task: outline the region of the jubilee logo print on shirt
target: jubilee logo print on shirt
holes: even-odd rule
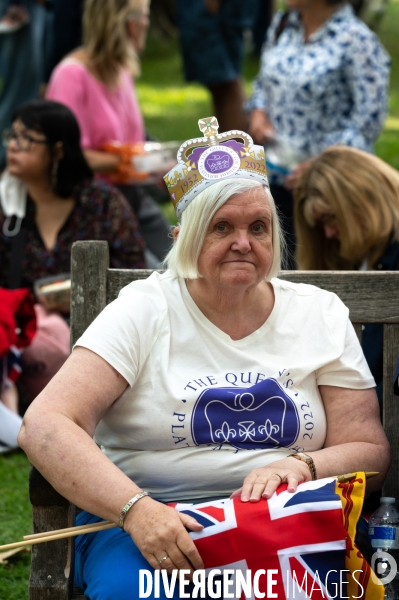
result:
[[[207,444],[228,444],[237,449],[254,449],[288,447],[293,445],[297,440],[300,428],[300,422],[296,405],[280,384],[273,378],[268,378],[248,388],[229,387],[209,388],[201,393],[197,400],[192,414],[191,427],[193,440],[196,445]]]

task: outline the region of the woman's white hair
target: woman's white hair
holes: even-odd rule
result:
[[[214,184],[199,194],[187,207],[182,214],[178,236],[164,261],[164,265],[169,268],[173,275],[186,279],[197,279],[201,276],[198,270],[198,261],[210,223],[215,214],[232,196],[244,193],[257,188],[263,188],[272,212],[272,228],[273,260],[266,278],[267,282],[277,275],[281,268],[281,259],[285,252],[285,243],[281,230],[273,198],[268,188],[259,182],[242,178],[224,180]]]

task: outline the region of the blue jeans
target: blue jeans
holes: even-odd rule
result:
[[[135,600],[139,598],[139,569],[149,570],[153,575],[154,570],[145,559],[135,545],[129,535],[118,528],[114,528],[96,533],[78,536],[75,545],[75,584],[81,588],[90,600]],[[92,523],[100,521],[98,517],[84,511],[78,515],[76,524],[79,525]],[[161,580],[160,587],[160,600],[167,600]],[[179,600],[179,587],[177,581],[173,598]],[[184,591],[189,592],[191,586],[187,586]],[[154,596],[154,591],[148,598],[152,600]]]

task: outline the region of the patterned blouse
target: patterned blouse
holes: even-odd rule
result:
[[[390,59],[377,37],[365,24],[355,17],[351,7],[346,5],[339,9],[305,42],[300,15],[297,11],[290,12],[284,28],[276,41],[276,35],[282,16],[281,12],[276,14],[270,27],[262,53],[260,73],[254,83],[254,93],[247,106],[250,111],[257,107],[265,110],[278,136],[290,141],[293,146],[308,156],[314,156],[330,145],[339,144],[353,146],[366,151],[372,151],[372,145],[382,128],[387,112]]]
[[[110,258],[110,267],[115,268],[144,268],[144,242],[139,231],[135,215],[123,195],[112,186],[98,179],[94,179],[84,183],[75,193],[76,203],[74,208],[59,232],[55,246],[51,251],[46,249],[35,222],[35,204],[29,197],[24,222],[27,231],[22,270],[22,286],[32,288],[34,281],[40,278],[70,271],[70,255],[72,243],[79,240],[105,240],[109,242]],[[3,234],[4,216],[0,207],[0,287],[6,287],[11,253],[11,238]]]

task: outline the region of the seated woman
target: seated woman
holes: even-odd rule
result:
[[[168,270],[127,286],[82,335],[68,361],[27,411],[19,440],[32,462],[60,493],[85,510],[79,517],[80,524],[94,519],[91,513],[120,524],[125,532],[114,529],[80,538],[76,546],[76,582],[89,598],[126,600],[138,596],[139,569],[198,569],[204,564],[187,530],[200,531],[202,526],[193,519],[166,506],[164,502],[235,496],[248,503],[270,497],[283,480],[292,493],[300,482],[360,469],[381,472],[368,482],[369,490],[380,488],[389,465],[389,447],[380,423],[374,384],[345,307],[336,295],[311,286],[294,284],[276,279],[280,266],[280,227],[266,177],[263,151],[245,132],[217,135],[217,120],[200,120],[205,139],[186,142],[179,150],[177,167],[165,178],[180,221],[174,232],[174,245],[167,258]],[[309,434],[309,417],[314,427]]]
[[[33,289],[35,281],[41,278],[69,272],[71,246],[75,240],[108,240],[111,266],[122,268],[144,268],[144,245],[134,213],[121,193],[109,184],[94,179],[80,148],[80,132],[76,119],[68,108],[57,102],[36,99],[14,112],[11,130],[4,132],[3,138],[7,148],[7,169],[3,175],[0,186],[0,287],[13,288],[26,287]],[[43,307],[36,306],[39,332],[23,356],[23,373],[21,381],[27,388],[27,403],[42,389],[69,355],[69,329],[65,322],[55,314],[47,315]],[[69,302],[52,307],[69,314]]]
[[[311,162],[302,175],[295,190],[295,224],[298,244],[296,257],[299,269],[322,270],[399,270],[399,173],[379,158],[360,150],[343,146],[334,146],[327,149]],[[369,366],[377,385],[378,398],[382,400],[383,360],[383,327],[378,324],[367,324],[363,326],[362,345]]]
[[[36,279],[70,271],[70,252],[73,241],[87,239],[108,240],[110,249],[110,265],[115,268],[144,268],[144,242],[139,232],[135,215],[122,194],[112,186],[94,178],[80,147],[80,133],[78,123],[70,110],[60,103],[46,100],[35,100],[16,110],[13,116],[11,130],[4,132],[3,139],[7,147],[7,169],[2,178],[0,188],[0,256],[0,287],[32,287]],[[20,264],[17,265],[19,276],[17,281],[13,256],[15,243],[24,237]],[[8,284],[10,278],[14,281],[12,286]],[[10,273],[11,265],[15,271]]]

